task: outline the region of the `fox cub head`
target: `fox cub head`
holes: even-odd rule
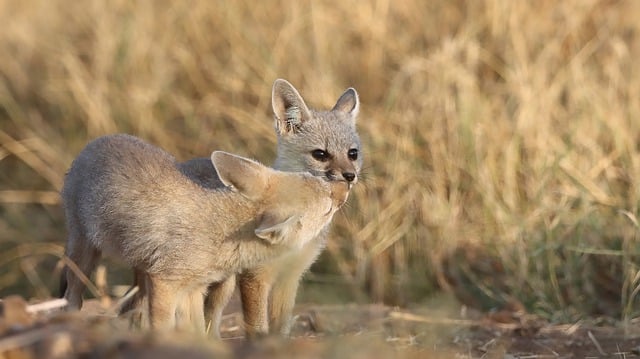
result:
[[[347,89],[340,97],[332,109],[328,111],[318,111],[308,108],[303,99],[295,88],[287,80],[279,79],[274,82],[272,93],[272,103],[275,119],[275,127],[278,138],[278,157],[275,163],[275,168],[288,171],[307,171],[316,176],[323,177],[331,181],[344,181],[350,186],[358,181],[359,173],[362,165],[361,146],[355,125],[359,109],[359,99],[356,90],[352,88]]]
[[[272,244],[285,244],[295,246],[301,246],[308,240],[317,236],[321,229],[330,222],[333,215],[346,201],[348,196],[348,186],[343,182],[329,182],[321,178],[315,177],[308,173],[299,173],[283,172],[271,169],[257,162],[221,151],[214,151],[211,156],[211,160],[222,183],[233,191],[237,192],[252,202],[260,203],[261,212],[256,220],[256,227],[254,231],[257,236]],[[295,239],[299,239],[302,243],[290,243]]]

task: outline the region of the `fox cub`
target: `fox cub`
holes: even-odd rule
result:
[[[315,176],[332,182],[345,183],[350,187],[358,181],[362,165],[361,144],[355,125],[360,106],[357,91],[352,88],[347,89],[339,98],[331,110],[317,111],[309,108],[297,90],[287,80],[279,79],[273,83],[272,101],[277,139],[277,156],[273,168],[281,171],[308,172]],[[314,239],[297,248],[293,248],[283,255],[260,263],[243,271],[237,278],[242,300],[246,332],[249,337],[261,336],[270,332],[285,335],[289,334],[292,311],[300,278],[316,259],[326,244],[329,223],[327,222]],[[227,281],[212,286],[207,297],[205,314],[216,336],[221,313],[236,285],[231,276]],[[209,164],[201,158],[179,164],[182,171],[197,183],[214,187],[219,185],[219,180]]]
[[[144,273],[144,288],[148,297],[149,324],[156,329],[175,327],[178,304],[186,300],[191,303],[189,316],[198,330],[204,332],[203,296],[209,284],[223,281],[244,269],[251,268],[289,251],[303,247],[329,223],[334,213],[347,200],[348,188],[344,183],[331,183],[308,174],[278,172],[254,161],[223,152],[213,152],[211,159],[215,175],[223,186],[215,189],[205,188],[184,175],[170,154],[135,137],[121,134],[101,137],[89,143],[75,160],[66,176],[62,194],[69,235],[65,253],[85,275],[90,275],[103,252],[121,259],[140,273]],[[64,270],[61,286],[71,309],[79,309],[82,304],[83,283],[69,267]]]

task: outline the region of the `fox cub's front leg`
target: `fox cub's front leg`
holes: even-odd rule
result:
[[[209,327],[209,334],[216,338],[220,338],[220,325],[223,311],[232,295],[236,286],[236,276],[232,276],[221,282],[211,284],[208,289],[204,304],[205,325]]]
[[[300,250],[273,260],[268,263],[243,273],[239,282],[243,305],[247,335],[249,337],[257,337],[268,333],[288,336],[291,328],[292,314],[300,279],[315,260],[324,246],[327,236],[327,231],[323,230],[318,236],[309,242]]]
[[[274,282],[272,286],[269,304],[269,319],[270,333],[276,333],[285,336],[289,335],[293,324],[292,314],[295,302],[300,279],[306,268],[301,269],[297,267],[298,271],[297,275],[290,273],[279,281]]]
[[[265,336],[269,333],[268,310],[268,300],[273,278],[270,270],[264,271],[262,266],[252,270],[246,271],[239,275],[238,283],[241,296],[246,336],[249,338],[255,338]]]

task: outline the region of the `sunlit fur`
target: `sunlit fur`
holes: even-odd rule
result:
[[[65,179],[62,195],[69,234],[65,253],[86,276],[90,275],[103,253],[119,258],[144,276],[139,281],[141,298],[148,295],[148,314],[151,327],[158,329],[175,327],[178,307],[185,301],[190,303],[187,314],[196,330],[204,333],[203,295],[209,284],[221,282],[237,273],[302,247],[321,232],[348,196],[348,188],[344,183],[328,182],[305,173],[290,173],[273,170],[254,161],[219,151],[211,154],[211,169],[223,186],[208,188],[185,176],[171,155],[160,149],[130,135],[111,135],[101,137],[89,143],[73,163]],[[70,309],[79,309],[82,304],[83,283],[75,272],[67,268],[63,274],[62,286]]]

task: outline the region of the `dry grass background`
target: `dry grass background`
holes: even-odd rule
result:
[[[208,155],[214,149],[224,149],[272,163],[275,145],[270,106],[271,85],[278,76],[290,80],[313,108],[329,108],[347,86],[358,89],[362,103],[358,126],[363,139],[366,168],[347,209],[337,216],[330,245],[306,282],[303,300],[321,301],[313,287],[341,300],[378,301],[403,305],[419,302],[440,291],[453,292],[462,303],[486,310],[515,302],[554,320],[574,320],[582,316],[603,314],[630,320],[639,314],[637,294],[640,290],[639,225],[640,170],[640,3],[633,1],[568,0],[518,1],[304,1],[285,4],[273,1],[155,1],[93,0],[84,1],[0,1],[0,214],[0,294],[20,293],[28,297],[47,297],[55,293],[57,264],[66,237],[58,195],[65,171],[87,141],[104,133],[129,132],[161,146],[182,159]]]

